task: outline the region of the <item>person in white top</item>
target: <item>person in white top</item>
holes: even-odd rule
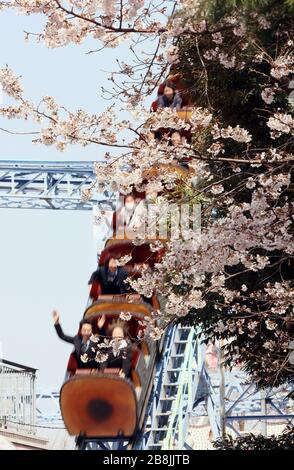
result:
[[[132,226],[132,222],[135,212],[138,203],[133,195],[131,193],[125,197],[122,205],[113,215],[112,227],[114,238],[120,239],[131,238],[127,236],[127,228]]]
[[[117,234],[122,232],[123,233],[125,229],[125,227],[130,226],[132,222],[132,219],[135,213],[137,203],[133,195],[132,194],[125,196],[124,204],[118,211],[116,214],[116,225],[115,230]]]
[[[131,219],[126,227],[126,233],[128,238],[133,239],[137,237],[142,238],[147,237],[147,232],[148,224],[154,219],[155,225],[157,216],[156,211],[156,201],[158,194],[156,190],[152,187],[146,189],[145,198],[140,201],[137,205],[135,209]]]

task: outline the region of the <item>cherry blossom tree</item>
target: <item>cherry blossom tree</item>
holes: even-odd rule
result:
[[[33,138],[35,142],[54,146],[62,152],[68,145],[96,145],[106,147],[105,162],[95,163],[96,181],[84,196],[90,198],[93,191],[107,187],[125,194],[134,190],[145,191],[147,178],[160,194],[157,203],[157,213],[164,213],[166,203],[186,203],[190,206],[201,203],[201,235],[188,226],[182,231],[181,236],[153,243],[153,251],[164,249],[164,254],[151,273],[147,268],[138,280],[132,282],[132,287],[145,296],[151,296],[154,291],[164,299],[164,309],[155,312],[146,329],[156,340],[168,324],[180,321],[199,326],[208,341],[225,340],[226,364],[242,366],[259,386],[273,386],[293,381],[292,347],[294,326],[293,313],[293,133],[294,129],[293,104],[289,98],[294,71],[293,40],[293,2],[215,1],[164,1],[42,0],[17,0],[0,3],[0,8],[10,8],[21,14],[43,14],[47,22],[42,32],[35,33],[27,32],[26,36],[44,42],[49,48],[60,47],[70,43],[78,44],[90,37],[97,41],[97,51],[102,47],[115,47],[124,40],[130,45],[131,57],[109,76],[114,87],[109,93],[116,101],[100,115],[91,115],[83,110],[68,110],[49,96],[42,97],[37,105],[26,98],[20,79],[9,67],[0,70],[0,84],[13,103],[0,109],[0,113],[8,119],[32,120],[40,127]],[[162,81],[172,75],[181,86],[182,92],[193,107],[188,121],[173,109],[163,108],[151,114],[144,104],[145,97],[155,92]],[[152,137],[160,129],[176,129],[188,131],[191,138],[174,147],[166,134],[159,140]],[[181,173],[170,170],[182,158],[189,160],[189,172]],[[155,46],[153,52],[138,56],[138,46],[147,41]],[[121,119],[116,110],[116,102],[124,103],[130,119]],[[161,171],[152,172],[159,164]],[[154,325],[159,318],[161,327]]]

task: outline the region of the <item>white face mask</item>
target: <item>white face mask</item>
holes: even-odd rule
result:
[[[135,205],[134,202],[130,202],[125,204],[125,208],[128,212],[129,211],[133,210]]]

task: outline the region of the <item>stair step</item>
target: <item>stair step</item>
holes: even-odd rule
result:
[[[168,430],[168,428],[166,427],[162,428],[152,428],[151,432],[165,431],[166,433]]]
[[[148,448],[150,449],[150,447],[160,447],[164,444],[163,443],[161,440],[159,443],[154,443],[150,444]]]
[[[174,408],[174,402],[178,394],[178,388],[182,383],[182,373],[184,374],[183,379],[186,385],[186,372],[183,368],[187,352],[187,348],[190,343],[191,336],[190,332],[194,331],[194,328],[189,326],[178,326],[173,338],[173,340],[166,352],[166,361],[163,371],[163,375],[160,387],[159,395],[157,398],[156,407],[152,422],[153,425],[148,425],[148,433],[150,430],[150,436],[147,440],[147,444],[146,449],[153,449],[156,451],[162,449],[170,426],[170,420],[176,410]],[[187,408],[186,386],[185,384],[183,400],[183,414]],[[191,347],[195,348],[196,343],[193,335]],[[193,376],[197,377],[197,370]]]

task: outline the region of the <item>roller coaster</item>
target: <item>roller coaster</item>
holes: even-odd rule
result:
[[[248,432],[260,424],[265,435],[267,422],[293,422],[293,404],[287,400],[288,390],[282,387],[278,389],[258,392],[241,370],[226,371],[220,366],[215,370],[208,370],[206,352],[200,332],[191,327],[175,324],[168,327],[163,337],[156,341],[144,334],[146,321],[151,318],[154,310],[164,310],[164,299],[154,293],[149,300],[137,294],[103,295],[100,282],[93,282],[83,318],[95,324],[103,315],[106,328],[124,313],[128,315],[128,333],[132,345],[130,373],[128,377],[122,377],[114,367],[103,370],[90,368],[80,369],[74,354],[70,355],[66,371],[66,377],[60,392],[60,406],[65,425],[70,435],[76,436],[76,448],[93,450],[146,449],[162,450],[171,449],[192,449],[187,442],[190,419],[206,415],[211,431],[211,439],[217,439],[230,427],[236,436],[244,431]],[[116,214],[118,195],[106,191],[88,201],[81,200],[81,192],[94,182],[93,162],[47,162],[1,161],[0,166],[0,207],[63,210],[90,210],[94,207],[111,210]],[[158,252],[152,251],[151,246],[154,240],[146,239],[139,245],[134,245],[133,240],[117,238],[113,232],[99,255],[99,267],[103,266],[110,257],[129,257],[124,267],[130,277],[137,279],[140,275],[140,267],[147,266],[151,269],[164,253],[164,249]],[[163,169],[184,178],[189,169],[182,165],[166,165]],[[191,108],[188,102],[177,113],[188,122]],[[137,199],[144,201],[145,193],[136,193]],[[162,169],[162,165],[152,168],[154,174]],[[151,108],[156,112],[156,101]]]

